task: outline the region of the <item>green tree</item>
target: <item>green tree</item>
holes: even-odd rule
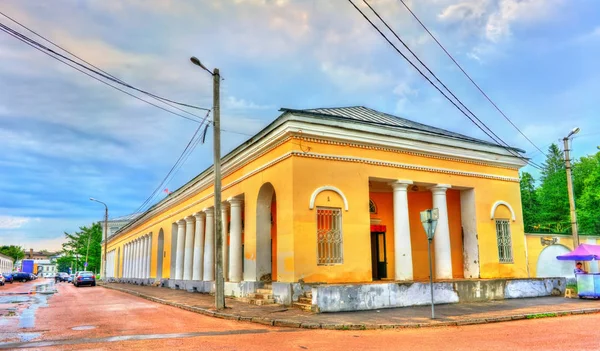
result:
[[[536,227],[539,223],[539,218],[538,214],[539,208],[539,203],[535,186],[535,181],[531,174],[527,172],[522,172],[520,180],[520,188],[525,230],[526,232],[531,231],[535,231]]]
[[[600,151],[596,154],[581,158],[574,170],[579,168],[578,177],[578,181],[581,187],[579,196],[576,196],[576,207],[578,216],[579,232],[583,234],[600,234]]]
[[[570,232],[570,223],[569,204],[567,187],[566,172],[563,153],[556,144],[552,144],[549,148],[547,157],[544,163],[541,178],[541,183],[538,190],[539,208],[539,221],[542,229],[554,232]]]
[[[22,247],[14,245],[3,245],[5,246],[0,246],[0,253],[10,257],[14,259],[15,262],[24,258],[25,255]]]
[[[88,265],[86,270],[99,272],[101,263],[101,251],[102,229],[99,223],[95,223],[90,227],[81,227],[79,232],[71,233],[64,233],[67,240],[63,245],[63,257],[60,258],[59,264],[71,266],[72,263],[75,270],[83,270],[87,256]]]

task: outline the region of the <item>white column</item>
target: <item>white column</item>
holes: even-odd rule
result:
[[[124,249],[123,268],[123,278],[128,278],[129,270],[129,243],[128,243],[124,245]]]
[[[204,258],[204,232],[205,228],[204,213],[200,212],[194,214],[195,220],[196,218],[195,229],[194,244],[193,263],[193,267],[192,280],[202,280],[203,276]]]
[[[140,278],[144,279],[148,278],[146,276],[146,269],[148,258],[147,252],[148,246],[148,237],[149,236],[145,235],[142,240],[142,255],[140,271]]]
[[[407,190],[408,187],[414,183],[410,180],[399,180],[390,184],[393,189],[393,212],[394,236],[395,280],[413,280],[413,271],[412,252],[411,237],[409,219],[409,214]]]
[[[146,267],[146,278],[150,278],[151,272],[151,267],[152,259],[151,261],[152,255],[152,235],[151,233],[148,237],[148,244],[147,255],[148,259]]]
[[[192,278],[193,261],[194,241],[194,225],[195,219],[192,215],[185,218],[186,224],[185,242],[184,255],[184,263],[183,280],[191,280]]]
[[[214,220],[214,208],[209,208],[204,210],[206,217],[205,242],[204,266],[203,279],[205,281],[213,281],[215,276],[214,272],[215,270],[215,264],[214,260],[215,256],[214,252],[215,248]]]
[[[176,260],[176,264],[175,269],[176,267],[175,279],[179,280],[183,279],[184,257],[185,241],[185,225],[186,221],[182,219],[177,222],[178,228],[177,239]]]
[[[242,204],[242,200],[234,198],[229,200],[231,212],[230,244],[230,251],[229,280],[235,282],[240,282],[243,276],[242,267]]]
[[[136,246],[137,246],[136,253],[137,258],[136,259],[136,277],[134,278],[140,278],[141,267],[142,255],[142,238],[138,238]]]
[[[132,266],[132,252],[133,247],[132,242],[129,242],[128,245],[128,254],[127,261],[128,259],[127,266],[127,278],[131,278]]]
[[[134,265],[133,274],[133,278],[138,278],[139,260],[139,239],[136,239],[134,242],[134,261],[133,259]]]
[[[229,203],[223,203],[221,208],[222,212],[222,223],[223,243],[222,247],[223,257],[223,269],[224,281],[228,281],[229,273],[229,230]]]
[[[452,264],[450,240],[446,194],[447,189],[452,186],[444,184],[439,184],[436,186],[431,188],[433,199],[433,208],[438,208],[439,213],[439,217],[433,241],[435,254],[435,279],[452,279]]]

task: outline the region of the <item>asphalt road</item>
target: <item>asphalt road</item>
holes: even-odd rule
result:
[[[307,330],[269,327],[250,323],[217,319],[148,301],[137,297],[100,287],[86,287],[78,288],[66,283],[57,284],[57,293],[52,294],[54,283],[44,280],[0,288],[0,349],[17,349],[66,350],[76,349],[97,350],[331,350],[476,350],[600,350],[600,314],[584,315],[469,326],[392,330],[352,331]]]

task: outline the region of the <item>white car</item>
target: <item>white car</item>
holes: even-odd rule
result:
[[[5,284],[6,279],[4,277],[1,272],[0,274],[0,286],[4,286]]]

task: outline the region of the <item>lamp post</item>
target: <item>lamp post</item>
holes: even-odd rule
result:
[[[103,267],[102,278],[105,282],[106,280],[106,272],[107,250],[107,229],[108,213],[108,209],[107,205],[103,202],[93,198],[90,198],[91,201],[97,202],[104,205],[105,209],[104,226],[104,248],[103,263]]]
[[[213,129],[214,171],[214,215],[216,240],[215,241],[216,251],[215,270],[216,275],[215,290],[215,306],[217,310],[225,309],[224,284],[223,261],[223,238],[222,227],[221,204],[221,168],[220,145],[220,76],[219,69],[215,68],[212,72],[203,65],[198,58],[193,56],[189,59],[194,65],[198,66],[213,76]]]
[[[431,319],[435,319],[434,304],[433,279],[432,266],[431,247],[431,243],[434,238],[435,231],[439,217],[439,211],[437,207],[432,209],[428,209],[420,212],[421,221],[423,226],[425,230],[428,241],[429,270],[430,276],[430,284],[431,306]]]
[[[576,211],[575,206],[575,201],[573,192],[573,188],[571,170],[571,163],[570,156],[569,141],[571,137],[579,132],[581,128],[575,127],[564,139],[563,137],[564,149],[565,165],[566,171],[567,181],[570,210],[571,223],[573,240],[573,248],[577,248],[579,245],[578,231]]]

